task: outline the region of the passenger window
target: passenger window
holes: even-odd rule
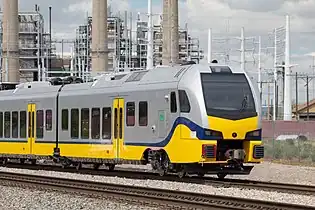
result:
[[[44,126],[44,115],[43,110],[37,110],[36,113],[36,137],[39,138],[43,138],[44,136],[43,132]]]
[[[170,105],[171,113],[176,113],[177,111],[177,105],[176,98],[176,94],[175,92],[171,92],[170,97]]]
[[[18,113],[19,112],[16,111],[12,112],[12,138],[18,138]]]
[[[81,110],[81,138],[84,139],[89,139],[89,110],[88,108],[84,108],[82,109]]]
[[[10,138],[11,126],[11,113],[9,112],[5,112],[4,115],[4,137],[6,138]]]
[[[117,127],[119,126],[116,126],[118,123],[117,117],[118,119],[117,115],[118,117],[117,110],[119,109],[115,108],[114,111],[114,138],[117,139],[118,135],[118,128]]]
[[[27,130],[26,121],[27,121],[26,116],[26,111],[20,111],[20,138],[26,138],[26,128]]]
[[[105,107],[107,108],[103,108],[102,113],[102,138],[105,139],[111,139],[111,110],[110,106],[109,108]]]
[[[100,108],[92,108],[92,112],[91,127],[91,131],[92,139],[100,139]]]
[[[68,113],[68,109],[63,109],[62,112],[62,130],[68,130],[68,123],[69,125],[68,119],[69,121]]]
[[[179,100],[180,108],[180,112],[187,113],[189,113],[191,108],[190,105],[190,103],[188,97],[186,93],[187,92],[183,90],[179,90]]]
[[[147,102],[141,101],[143,102],[139,102],[139,126],[147,126],[148,124],[148,106]]]
[[[75,139],[79,137],[79,110],[77,109],[71,109],[71,138]]]
[[[0,112],[0,138],[3,138],[3,112]]]
[[[11,126],[11,113],[9,112],[5,112],[4,115],[4,137],[6,138],[10,138]]]
[[[122,131],[123,117],[123,112],[122,108],[119,108],[119,126],[120,124],[119,129],[119,138],[122,139]]]
[[[46,129],[47,131],[51,131],[52,129],[52,110],[46,110],[46,122],[45,120],[46,124]]]
[[[133,102],[127,102],[126,107],[127,107],[126,112],[126,122],[127,126],[134,126],[135,124],[135,103]]]

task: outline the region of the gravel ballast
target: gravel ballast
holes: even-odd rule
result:
[[[315,186],[315,167],[297,166],[280,164],[267,162],[263,162],[263,163],[255,165],[250,175],[229,175],[225,177],[227,178],[244,179],[262,181],[278,182],[294,184],[313,185]],[[128,165],[122,165],[118,168],[139,168],[145,171],[150,171],[151,167],[148,165],[144,166]],[[215,175],[208,175],[212,177],[218,177]]]
[[[59,209],[68,210],[72,209],[91,210],[142,210],[153,210],[157,208],[144,207],[142,206],[131,205],[127,203],[116,203],[108,200],[102,199],[89,198],[84,196],[69,194],[65,194],[53,191],[49,191],[43,190],[43,191],[32,189],[25,189],[17,187],[4,186],[0,186],[0,209],[21,210],[19,209],[46,210],[54,210]]]
[[[233,175],[227,176],[227,178],[248,179],[253,180],[264,181],[277,182],[294,184],[309,185],[315,185],[315,167],[297,166],[272,163],[268,162],[263,163],[255,166],[249,176],[245,176]]]
[[[49,171],[37,171],[22,169],[6,168],[0,167],[0,171],[4,171],[22,173],[42,175],[57,177],[61,177],[82,180],[88,180],[109,183],[138,186],[158,188],[174,190],[188,191],[192,192],[230,196],[248,198],[271,201],[282,202],[296,204],[315,206],[315,197],[311,196],[273,192],[265,192],[260,190],[252,189],[228,188],[219,188],[197,184],[178,183],[176,182],[153,180],[142,180],[130,179],[115,177],[98,176],[90,175],[68,173]],[[278,164],[264,163],[255,168],[252,175],[248,176],[241,176],[241,178],[248,178],[258,180],[273,181],[277,182],[277,181],[293,183],[297,181],[297,177],[300,176],[303,178],[302,183],[313,183],[314,179],[311,175],[315,172],[312,168],[282,165]],[[302,175],[294,175],[295,173],[300,174]],[[309,175],[309,178],[306,176]]]

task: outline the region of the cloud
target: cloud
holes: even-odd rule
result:
[[[189,34],[200,39],[200,44],[207,55],[207,34],[208,28],[212,28],[214,38],[228,38],[229,42],[218,44],[215,50],[228,52],[230,56],[230,60],[239,60],[240,53],[237,51],[240,47],[240,41],[236,39],[240,34],[241,27],[245,27],[245,37],[255,37],[257,42],[257,37],[261,36],[263,40],[263,47],[273,47],[273,38],[272,31],[277,27],[281,27],[285,26],[285,15],[290,13],[291,19],[291,52],[292,63],[297,63],[300,65],[293,68],[293,71],[306,72],[312,72],[310,66],[314,60],[310,57],[315,55],[315,0],[179,0],[179,21],[182,28],[187,24],[189,29]],[[52,5],[52,15],[53,23],[52,28],[54,38],[63,39],[75,39],[75,29],[80,25],[86,23],[87,12],[91,16],[92,0],[19,0],[20,11],[34,11],[34,5],[38,4],[45,19],[45,30],[48,31],[48,7]],[[133,11],[133,30],[135,30],[137,12],[141,12],[141,20],[147,20],[147,0],[108,0],[108,4],[111,5],[111,11],[117,16],[119,10],[122,17],[125,10]],[[249,52],[247,55],[248,62],[245,66],[252,72],[257,73],[257,54],[258,46],[251,40],[247,41],[246,49],[254,49],[254,52]],[[270,48],[267,52],[264,51],[263,62],[263,67],[267,69],[272,69],[273,63],[273,49]],[[159,19],[159,15],[162,11],[162,0],[153,0],[154,4],[153,10],[156,15],[153,22],[158,23]],[[238,62],[231,61],[230,63],[234,65],[239,65]],[[64,49],[69,52],[69,47]]]
[[[82,0],[68,5],[68,7],[64,8],[63,11],[65,13],[81,13],[88,12],[91,16],[92,8],[92,1],[90,0]],[[108,0],[108,4],[110,7],[112,11],[125,11],[130,9],[130,5],[128,0]]]
[[[275,11],[281,8],[285,1],[283,0],[239,0],[224,0],[225,3],[232,9],[242,10],[246,10],[254,12],[266,12]]]

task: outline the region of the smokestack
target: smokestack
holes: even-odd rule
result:
[[[18,0],[3,0],[3,53],[5,72],[2,68],[2,82],[19,83],[20,81],[20,76],[19,71],[20,67],[19,58],[19,30],[18,7]]]
[[[171,60],[170,47],[171,40],[170,27],[169,17],[171,0],[163,0],[163,11],[162,30],[162,43],[163,41],[162,48],[162,64],[165,65],[169,65]]]
[[[170,0],[171,4],[170,6],[171,8],[169,12],[170,21],[171,29],[171,62],[177,64],[179,61],[179,32],[178,13],[178,0]]]
[[[108,40],[107,23],[107,0],[93,0],[92,3],[92,68],[91,72],[96,74],[109,71],[108,68],[108,45],[107,38]]]
[[[163,38],[162,57],[162,61],[163,65],[167,65],[171,63],[178,63],[179,61],[179,37],[178,30],[179,32],[178,17],[178,0],[164,0],[163,3],[163,20],[162,24],[163,30]]]

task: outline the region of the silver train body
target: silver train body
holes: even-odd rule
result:
[[[207,173],[236,174],[243,173],[248,174],[253,167],[246,167],[245,163],[260,163],[263,157],[263,148],[261,142],[260,102],[258,88],[244,71],[226,66],[215,64],[208,65],[197,64],[169,67],[158,67],[149,71],[137,71],[103,75],[93,82],[63,85],[53,85],[49,82],[36,82],[20,84],[13,90],[0,91],[0,152],[2,159],[15,158],[22,160],[33,160],[51,158],[65,165],[86,163],[103,164],[110,166],[123,163],[136,164],[149,164],[160,173],[189,171],[203,174]]]

